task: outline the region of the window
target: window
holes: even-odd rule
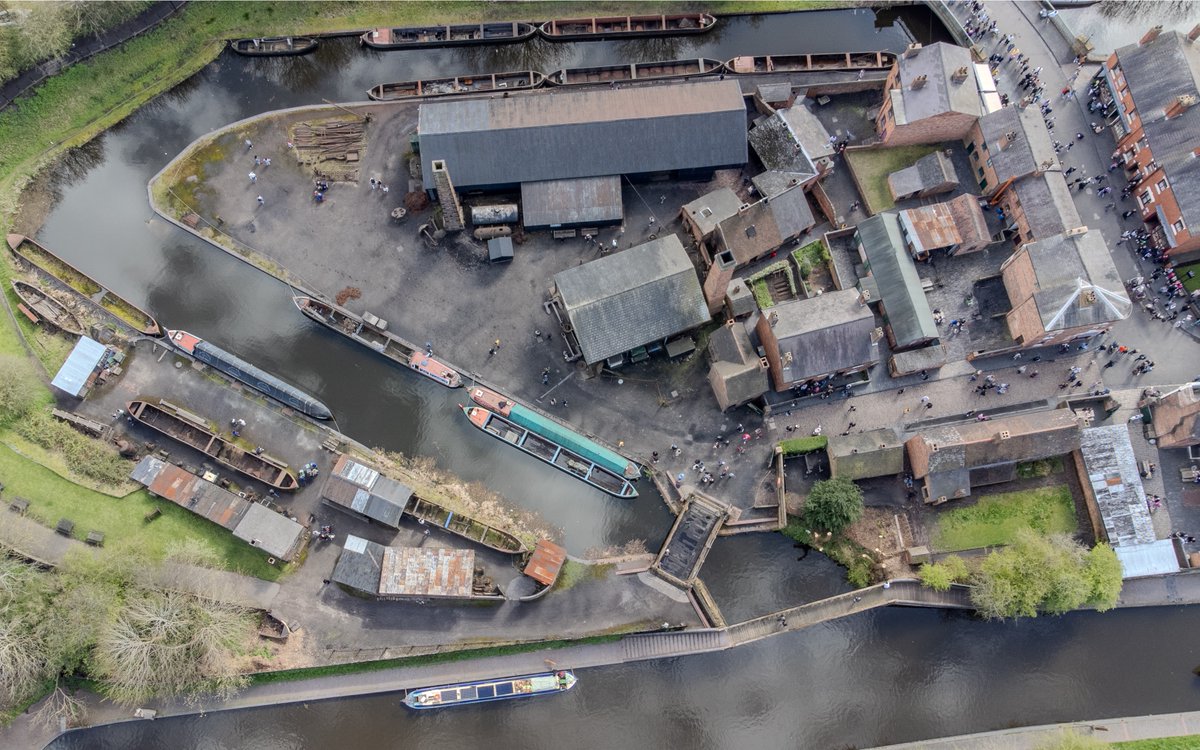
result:
[[[1143,208],[1153,203],[1153,198],[1150,191],[1148,190],[1139,195],[1139,202]]]
[[[978,176],[978,177],[983,178],[984,174],[984,169],[982,166],[977,168]]]
[[[1156,189],[1158,193],[1160,193],[1168,189],[1168,183],[1165,178],[1159,180],[1156,184]]]
[[[980,187],[981,191],[986,189],[988,184],[988,180],[982,178],[979,182]]]
[[[1185,222],[1181,219],[1173,223],[1173,228],[1176,232],[1180,232],[1184,231],[1185,227]]]
[[[967,145],[966,152],[969,154],[975,155],[974,153],[976,149],[976,145],[973,141]]]

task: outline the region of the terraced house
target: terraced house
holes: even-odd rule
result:
[[[1106,106],[1103,112],[1118,141],[1114,157],[1123,164],[1125,177],[1136,184],[1134,195],[1154,244],[1178,259],[1193,259],[1200,256],[1200,106],[1200,24],[1185,35],[1175,31],[1163,32],[1160,25],[1149,30],[1138,43],[1119,48],[1108,58],[1101,72],[1101,97]]]

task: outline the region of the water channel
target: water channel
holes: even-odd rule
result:
[[[1078,615],[1015,625],[981,623],[964,616],[924,611],[884,611],[779,638],[728,654],[587,671],[582,688],[558,699],[412,717],[391,698],[332,702],[113,727],[65,737],[54,748],[217,747],[296,748],[345,747],[367,742],[421,746],[559,747],[567,738],[573,746],[812,747],[859,746],[1024,723],[1191,708],[1200,694],[1189,670],[1200,660],[1195,643],[1200,611],[1178,609]],[[572,552],[640,536],[656,547],[671,519],[649,486],[636,503],[613,500],[535,462],[518,461],[484,441],[463,441],[470,429],[452,407],[460,396],[395,368],[309,322],[291,307],[286,286],[159,220],[146,203],[145,182],[179,151],[202,133],[263,111],[327,100],[358,100],[375,83],[440,75],[693,57],[725,59],[742,54],[902,49],[911,38],[933,42],[947,37],[922,7],[880,13],[850,10],[730,19],[705,37],[566,45],[539,42],[493,48],[381,53],[362,50],[353,40],[327,41],[315,56],[253,61],[228,54],[59,164],[47,189],[53,200],[38,236],[46,245],[153,313],[166,325],[194,331],[297,383],[331,406],[343,431],[368,444],[430,457],[466,479],[479,481],[562,527]],[[719,541],[703,575],[731,620],[842,591],[841,572],[820,554],[798,560],[791,543],[776,534]]]

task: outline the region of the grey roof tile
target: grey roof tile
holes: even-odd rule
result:
[[[904,243],[896,212],[885,212],[869,218],[858,225],[857,229],[866,257],[866,265],[875,284],[896,344],[901,348],[925,339],[937,338],[938,332],[915,265]]]

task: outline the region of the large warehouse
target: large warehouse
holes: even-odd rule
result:
[[[549,91],[509,97],[429,102],[420,106],[419,129],[424,186],[431,191],[435,189],[432,161],[443,162],[457,191],[512,189],[530,182],[538,194],[557,195],[558,208],[537,223],[554,225],[556,211],[568,222],[581,211],[569,197],[577,191],[593,205],[599,188],[605,203],[620,195],[619,181],[597,183],[599,177],[663,175],[704,177],[717,168],[743,166],[747,160],[746,109],[738,83],[714,80],[647,87],[613,88],[582,91]],[[604,217],[583,211],[582,221],[603,221]]]

